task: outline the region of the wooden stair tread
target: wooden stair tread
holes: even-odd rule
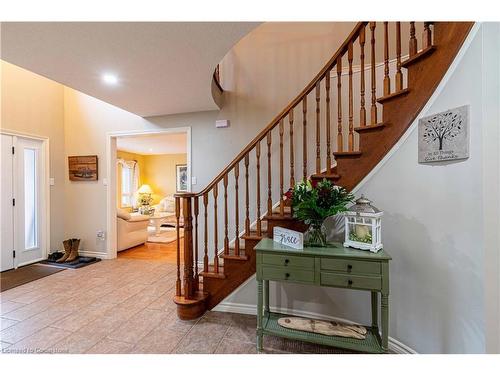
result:
[[[362,153],[361,151],[342,151],[340,152],[333,152],[333,155],[337,158],[346,158],[359,157],[363,154]]]
[[[401,67],[406,68],[411,65],[419,61],[428,55],[430,55],[436,48],[436,46],[432,45],[428,47],[427,47],[409,58],[401,63]]]
[[[387,122],[383,122],[372,125],[368,125],[356,127],[353,130],[359,133],[372,131],[376,130],[380,130],[384,128],[387,124]]]
[[[291,207],[289,206],[285,206],[284,209],[284,213],[287,214],[291,214]],[[277,207],[272,210],[272,214],[275,215],[273,214],[278,214],[279,216],[280,212],[280,208],[279,206]]]
[[[258,240],[259,240],[265,237],[266,237],[267,228],[265,232],[263,228],[261,231],[261,235],[260,236],[257,234],[257,230],[251,230],[249,233],[249,235],[244,235],[239,238],[243,239]]]
[[[219,265],[219,272],[215,272],[214,267],[212,264],[208,266],[208,272],[203,271],[198,273],[200,274],[199,275],[205,278],[210,278],[225,279],[226,277],[224,273],[224,267]]]
[[[314,174],[310,177],[313,179],[322,179],[324,178],[329,179],[336,180],[340,179],[341,176],[339,174],[330,172],[326,172],[322,173]]]
[[[400,90],[396,92],[390,94],[379,98],[377,100],[378,103],[382,104],[393,99],[397,98],[401,96],[404,96],[408,94],[410,90],[407,87],[406,89]]]
[[[234,248],[230,248],[228,254],[222,254],[220,257],[220,258],[233,260],[238,260],[245,261],[249,259],[249,258],[245,253],[245,248],[240,245],[239,254],[240,255],[236,255],[235,253],[235,249]]]

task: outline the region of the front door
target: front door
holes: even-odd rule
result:
[[[45,213],[43,201],[44,197],[44,186],[43,177],[45,173],[43,141],[39,140],[2,134],[2,199],[2,212],[1,267],[2,271],[38,261],[44,259],[46,253],[45,244],[44,217]]]

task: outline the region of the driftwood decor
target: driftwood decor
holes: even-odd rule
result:
[[[285,317],[278,320],[279,325],[286,328],[309,332],[317,333],[329,336],[336,336],[353,338],[358,339],[365,339],[367,331],[365,327],[359,325],[347,324],[331,321],[326,321],[296,317]]]
[[[69,180],[72,181],[98,181],[98,160],[97,155],[90,155],[88,156],[68,156]]]

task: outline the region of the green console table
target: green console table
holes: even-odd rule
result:
[[[374,253],[346,248],[339,244],[333,244],[326,248],[313,247],[296,250],[275,242],[271,239],[265,238],[260,241],[255,248],[256,252],[256,275],[258,292],[257,315],[257,350],[262,352],[263,342],[263,335],[279,336],[291,339],[304,341],[369,353],[387,353],[388,343],[389,291],[389,262],[391,258],[384,250]],[[330,336],[284,328],[278,324],[278,319],[285,316],[277,313],[271,312],[269,306],[269,281],[294,283],[348,289],[365,290],[371,292],[371,306],[372,326],[366,327],[368,332],[364,340],[334,336]],[[379,292],[381,296],[381,315],[380,334],[378,324],[378,296]]]

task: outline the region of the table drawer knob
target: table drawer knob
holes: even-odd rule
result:
[[[287,264],[289,263],[289,259],[285,259],[284,263]]]
[[[347,266],[347,270],[350,272],[352,269],[352,265],[348,264]]]
[[[288,274],[287,272],[285,275],[286,278],[289,278],[290,276],[289,272]]]
[[[354,283],[353,282],[350,278],[348,281],[348,285],[350,286]]]

